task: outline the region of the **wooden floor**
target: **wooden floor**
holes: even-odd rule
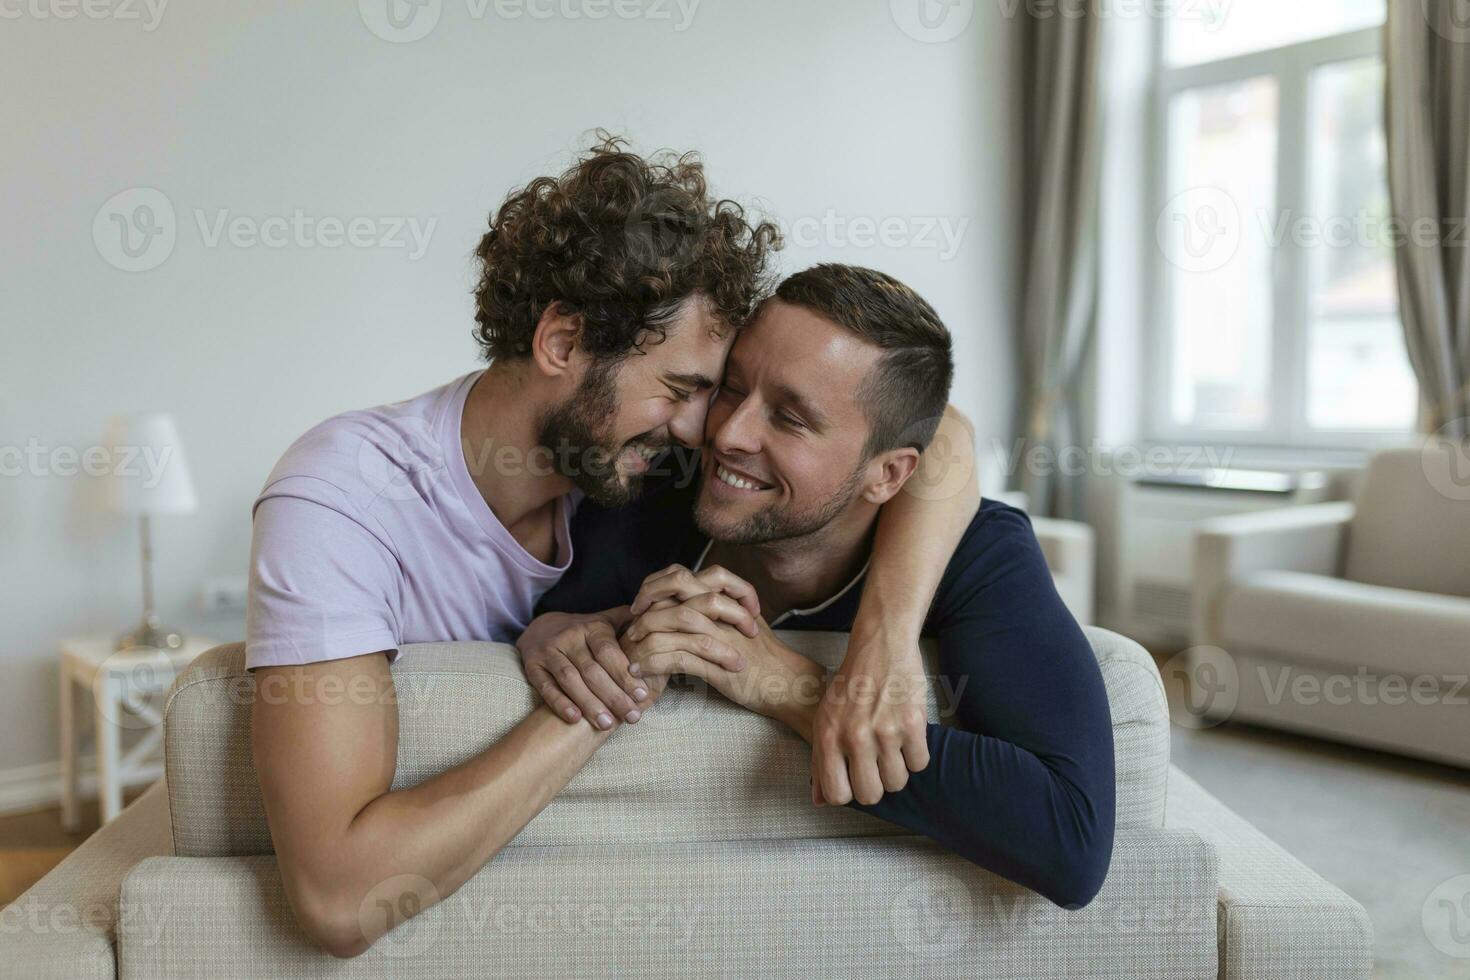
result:
[[[98,809],[96,801],[84,801],[80,808],[81,826],[75,834],[68,832],[61,827],[59,806],[11,814],[0,815],[0,907],[16,899],[91,835],[99,826]],[[124,793],[124,803],[130,803],[147,789],[145,785]]]

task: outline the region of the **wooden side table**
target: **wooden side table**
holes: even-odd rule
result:
[[[87,711],[77,712],[76,695],[78,687],[92,694],[93,737],[97,756],[97,787],[102,825],[112,820],[121,811],[123,788],[158,779],[164,770],[155,753],[162,741],[162,699],[178,672],[202,652],[219,644],[212,638],[192,635],[179,650],[144,650],[114,651],[112,637],[88,636],[68,638],[60,646],[60,707],[63,826],[72,831],[78,828],[78,750],[81,737],[79,726]],[[144,734],[124,752],[121,747],[122,732],[141,730]]]

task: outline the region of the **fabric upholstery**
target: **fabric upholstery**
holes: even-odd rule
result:
[[[1196,832],[1215,848],[1219,863],[1219,976],[1224,980],[1368,980],[1373,964],[1371,924],[1363,907],[1305,866],[1209,794],[1184,773],[1171,766],[1166,827]]]
[[[1345,577],[1363,583],[1470,598],[1470,499],[1469,474],[1454,471],[1465,464],[1464,452],[1432,441],[1421,447],[1380,452],[1371,459],[1361,485],[1346,555]]]
[[[1470,599],[1360,583],[1344,579],[1293,572],[1262,572],[1247,578],[1226,592],[1221,605],[1221,634],[1224,648],[1248,647],[1286,651],[1306,662],[1349,669],[1364,666],[1377,673],[1442,676],[1470,672]]]
[[[1353,516],[1353,505],[1344,501],[1249,512],[1201,521],[1196,533],[1194,563],[1193,642],[1197,645],[1219,645],[1219,605],[1226,588],[1261,571],[1292,571],[1331,576],[1340,574],[1348,526]]]
[[[1413,684],[1426,682],[1400,674],[1377,674],[1342,665],[1317,666],[1291,654],[1236,645],[1228,653],[1235,677],[1223,710],[1212,715],[1470,768],[1470,679],[1463,668],[1455,678],[1440,682],[1438,689]]]
[[[120,967],[123,978],[394,978],[623,976],[654,977],[716,976],[808,979],[814,977],[1118,978],[1174,980],[1215,976],[1216,864],[1213,851],[1191,832],[1136,829],[1119,833],[1112,869],[1100,896],[1085,909],[1067,912],[920,839],[902,838],[588,847],[510,848],[442,903],[402,925],[354,960],[334,960],[306,940],[289,912],[273,856],[146,860],[126,880],[124,900],[152,910],[151,923],[123,936]],[[387,914],[368,902],[364,916]]]
[[[702,686],[670,688],[639,724],[622,728],[515,841],[513,846],[596,844],[637,839],[655,843],[896,835],[902,829],[847,808],[809,807],[809,749],[799,738],[776,723],[732,705]],[[250,754],[250,707],[255,677],[244,670],[243,645],[233,644],[205,653],[176,680],[165,706],[165,742],[176,851],[180,856],[217,856],[271,853],[272,846]],[[408,645],[392,668],[399,697],[400,745],[394,788],[414,785],[473,756],[504,736],[535,704],[512,646],[486,643]],[[1136,643],[1103,630],[1088,628],[1108,689],[1115,730],[1118,781],[1117,826],[1160,826],[1169,735],[1162,686],[1152,661]],[[845,634],[786,632],[782,639],[818,662],[835,667],[845,651]],[[943,718],[931,691],[930,718]]]
[[[118,902],[121,884],[127,872],[147,857],[172,854],[166,790],[161,779],[60,863],[0,915],[0,979],[9,980],[110,980],[117,975],[113,948],[120,920],[125,928],[152,911]]]

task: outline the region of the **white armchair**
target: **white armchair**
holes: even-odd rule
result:
[[[1450,480],[1461,449],[1431,442],[1426,448],[1383,452],[1370,461],[1357,500],[1235,515],[1204,522],[1196,538],[1193,640],[1185,668],[1192,679],[1215,685],[1214,697],[1201,703],[1201,711],[1217,720],[1228,717],[1470,767],[1470,494]]]

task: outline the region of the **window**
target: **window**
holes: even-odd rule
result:
[[[1158,50],[1156,77],[1155,231],[1150,266],[1157,272],[1149,375],[1157,396],[1148,400],[1151,428],[1156,438],[1217,438],[1267,445],[1360,445],[1411,430],[1418,391],[1408,364],[1398,318],[1383,125],[1383,69],[1379,47],[1385,0],[1237,0],[1207,17],[1194,5],[1182,5],[1167,23]]]

